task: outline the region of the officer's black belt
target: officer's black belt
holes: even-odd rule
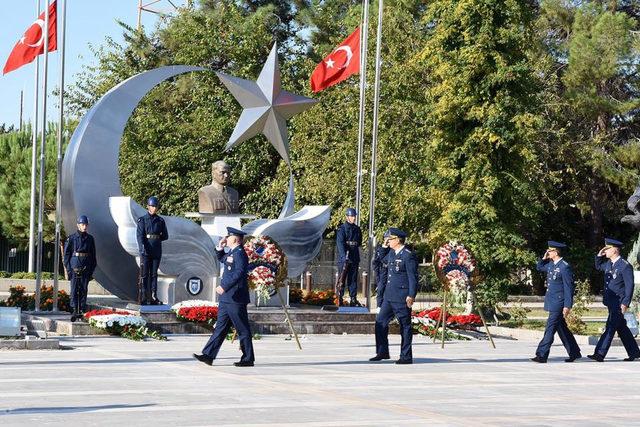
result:
[[[147,239],[152,239],[152,240],[156,239],[160,239],[161,237],[161,235],[157,234],[148,234],[146,235]]]
[[[346,241],[346,244],[350,246],[358,246],[358,242],[354,241]]]
[[[83,252],[74,252],[73,256],[78,257],[84,257],[89,256],[89,253]]]

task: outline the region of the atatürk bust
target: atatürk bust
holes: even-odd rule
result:
[[[231,169],[229,165],[223,161],[216,161],[212,166],[212,184],[198,189],[199,205],[199,213],[228,214],[235,214],[239,213],[239,199],[238,192],[229,186]]]

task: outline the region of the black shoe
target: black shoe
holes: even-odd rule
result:
[[[592,355],[588,355],[587,357],[598,362],[604,362],[604,357],[599,354],[596,353]]]
[[[252,367],[254,366],[254,362],[248,361],[241,361],[237,362],[234,362],[234,366],[239,367]]]
[[[212,366],[213,358],[210,357],[203,354],[199,355],[194,353],[193,356],[195,359],[210,366]]]
[[[407,364],[411,364],[413,363],[412,359],[399,359],[394,363],[397,364],[402,365]]]
[[[534,362],[541,363],[547,363],[547,359],[539,356],[536,356],[530,359],[530,360]]]
[[[634,361],[639,358],[640,358],[640,355],[635,355],[637,356],[630,356],[624,359],[624,361],[625,361],[629,362]]]
[[[579,355],[574,355],[576,356],[571,356],[563,361],[565,361],[567,363],[571,363],[578,359],[579,359],[583,356]]]
[[[369,361],[377,361],[386,360],[390,359],[390,356],[388,355],[377,355],[369,359]]]
[[[362,307],[361,303],[359,303],[359,302],[356,298],[352,298],[349,305],[351,306],[349,307]]]

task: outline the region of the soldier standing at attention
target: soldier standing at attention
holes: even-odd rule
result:
[[[606,238],[604,248],[599,251],[595,258],[595,265],[596,269],[604,272],[604,286],[603,303],[608,307],[608,316],[605,329],[596,346],[594,353],[587,357],[598,362],[603,362],[610,347],[616,331],[621,340],[628,355],[625,361],[633,361],[640,358],[640,349],[627,325],[624,315],[630,304],[634,291],[634,282],[633,267],[620,256],[620,249],[623,245],[621,241]]]
[[[555,333],[557,332],[569,356],[564,362],[572,362],[582,357],[575,338],[569,329],[565,320],[573,305],[573,298],[575,287],[571,266],[562,258],[562,251],[566,251],[566,244],[554,241],[548,241],[548,248],[541,260],[537,261],[537,270],[546,273],[546,280],[547,290],[544,303],[544,308],[549,314],[543,338],[540,342],[536,351],[536,356],[530,360],[540,363],[546,363],[548,358]]]
[[[338,301],[339,305],[343,305],[344,288],[348,287],[350,296],[350,306],[355,307],[362,307],[357,298],[357,288],[358,270],[360,259],[359,247],[362,245],[362,233],[360,228],[356,223],[357,211],[351,207],[346,210],[346,221],[338,227],[336,235],[336,242],[338,253],[338,261],[337,263],[339,275],[345,267],[347,269],[346,280],[342,287],[338,296]]]
[[[137,228],[137,239],[141,265],[141,276],[143,283],[144,294],[141,303],[144,305],[148,304],[157,305],[162,303],[157,297],[157,280],[158,270],[162,255],[162,241],[168,240],[168,233],[164,219],[157,214],[159,207],[159,201],[157,197],[153,196],[148,199],[147,206],[148,213],[138,219]]]
[[[376,317],[375,327],[376,347],[376,355],[369,361],[378,361],[390,358],[388,338],[389,324],[393,317],[397,318],[400,324],[401,332],[401,352],[396,364],[412,364],[412,342],[411,309],[417,293],[418,283],[418,264],[414,253],[405,247],[406,233],[396,228],[390,228],[388,240],[390,249],[386,259],[388,267],[387,280],[379,291],[382,299],[380,310]]]
[[[71,306],[73,310],[72,321],[80,318],[86,309],[86,303],[88,284],[92,276],[96,266],[96,251],[94,237],[87,233],[89,221],[85,215],[80,215],[77,220],[77,231],[69,236],[65,244],[63,262],[68,273],[71,284]]]
[[[212,365],[232,325],[234,326],[237,332],[242,352],[241,360],[233,364],[238,367],[247,367],[254,366],[254,354],[252,342],[252,335],[248,318],[247,305],[249,301],[248,273],[249,261],[243,246],[243,237],[246,233],[232,227],[227,227],[228,236],[220,241],[217,251],[217,255],[222,264],[222,274],[220,285],[216,288],[216,292],[219,296],[219,308],[217,322],[212,335],[200,354],[192,354],[195,359],[208,365]],[[231,250],[226,254],[224,250],[225,245]]]
[[[389,243],[388,239],[390,236],[387,230],[383,235],[383,243],[376,248],[373,261],[373,266],[375,274],[376,284],[376,291],[377,307],[380,308],[382,304],[384,290],[384,286],[386,283],[388,272],[388,263],[387,258],[389,251]]]

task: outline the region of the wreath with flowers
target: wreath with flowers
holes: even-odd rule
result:
[[[278,288],[282,287],[287,276],[287,261],[284,252],[272,238],[268,236],[255,236],[246,240],[244,244],[244,249],[248,257],[249,265],[248,281],[250,288],[255,290],[258,301],[266,301],[277,293]]]
[[[476,262],[471,253],[464,245],[456,241],[450,241],[442,246],[435,252],[433,265],[437,275],[444,287],[446,291],[450,291],[457,303],[465,300],[468,292],[473,291],[474,282],[473,278],[476,271]]]

